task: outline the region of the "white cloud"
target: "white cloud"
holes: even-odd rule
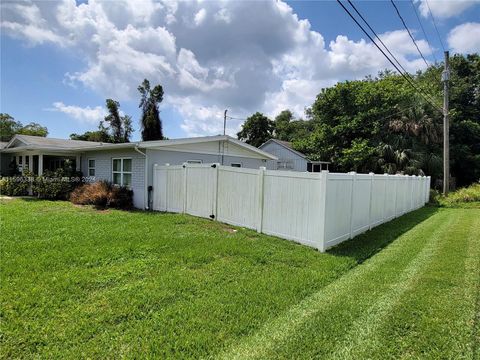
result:
[[[449,47],[455,52],[460,53],[476,53],[480,52],[480,23],[468,22],[455,27],[450,32],[447,39]]]
[[[87,107],[83,107],[72,105],[66,105],[62,102],[53,102],[53,108],[47,109],[45,110],[51,111],[55,111],[64,113],[76,120],[80,122],[89,124],[94,125],[98,125],[99,121],[104,119],[107,113],[106,109],[100,106],[92,108],[88,106]]]
[[[201,25],[205,20],[207,13],[205,9],[203,8],[202,8],[195,14],[194,21],[197,26]]]
[[[92,0],[79,5],[73,0],[64,0],[60,2],[27,2],[18,6],[2,4],[1,22],[6,33],[23,39],[33,45],[49,42],[70,48],[86,61],[83,69],[69,69],[64,83],[86,86],[106,98],[114,98],[120,101],[138,98],[137,86],[145,78],[163,85],[166,95],[164,105],[175,108],[185,119],[182,127],[189,135],[217,134],[222,131],[222,114],[226,107],[234,117],[244,117],[256,111],[262,111],[271,116],[286,108],[290,108],[299,116],[303,116],[304,108],[312,103],[321,88],[341,80],[361,78],[390,66],[374,46],[365,40],[353,41],[342,34],[326,45],[322,35],[312,30],[308,20],[298,18],[289,5],[281,1],[239,2],[228,1],[182,2],[144,0],[140,2],[123,1],[101,2]],[[398,30],[381,35],[407,70],[414,71],[424,66],[406,32]],[[83,109],[58,103],[57,110],[65,112],[78,119],[93,119],[92,124],[102,118],[101,107]],[[228,130],[233,134],[237,131],[241,121],[230,121]],[[429,52],[426,42],[419,39],[419,45],[426,56]]]
[[[428,5],[434,17],[443,18],[447,18],[456,16],[462,13],[469,8],[479,4],[479,2],[475,0],[430,0],[427,5],[427,0],[420,0],[419,8],[422,16],[426,18],[430,16],[428,8]]]

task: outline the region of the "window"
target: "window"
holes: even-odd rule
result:
[[[95,160],[93,159],[89,159],[88,162],[88,176],[95,176]]]
[[[236,167],[241,168],[242,166],[242,164],[240,163],[231,163],[231,167]]]
[[[18,165],[22,165],[23,157],[24,156],[18,156],[18,163],[17,161]]]
[[[277,170],[292,170],[293,168],[293,161],[289,160],[283,160],[281,161],[277,161]]]
[[[202,164],[202,160],[187,160],[186,163],[191,164]]]
[[[112,166],[112,182],[117,185],[129,187],[131,186],[132,178],[132,158],[114,158]]]

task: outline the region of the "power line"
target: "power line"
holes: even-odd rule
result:
[[[359,27],[385,57],[392,65],[398,72],[409,84],[413,88],[429,103],[437,110],[442,111],[440,107],[436,105],[434,101],[429,99],[429,97],[416,86],[399,68],[386,54],[374,40],[370,35],[345,6],[343,4],[340,0],[336,0],[337,2]]]
[[[414,79],[413,78],[408,72],[401,64],[399,61],[393,54],[379,36],[375,31],[370,25],[357,8],[352,2],[351,0],[347,0],[350,5],[360,17],[367,26],[372,32],[382,45],[395,61],[398,65],[410,79],[413,83]],[[419,85],[418,85],[421,90],[427,95],[432,98],[433,98],[433,96]]]
[[[413,36],[407,26],[394,1],[392,0],[390,0],[392,4],[396,11],[396,12],[400,19],[404,27],[407,31],[417,50],[427,66],[428,67],[429,65],[424,56],[420,50]]]
[[[420,18],[417,11],[416,7],[413,0],[411,0],[411,4],[414,10],[414,12],[426,40],[429,48],[434,58],[435,62],[436,63],[437,63],[437,59],[433,50],[431,46],[430,47],[430,42],[427,35]]]
[[[442,40],[439,32],[434,18],[429,5],[428,0],[425,0],[425,2],[427,6],[429,12],[433,23],[438,37],[441,45],[444,52],[446,51]]]

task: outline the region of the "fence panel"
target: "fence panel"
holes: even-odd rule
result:
[[[371,196],[370,215],[370,226],[372,227],[376,226],[380,224],[384,221],[386,214],[387,209],[386,198],[387,183],[388,179],[388,175],[373,175],[373,179]]]
[[[258,212],[259,183],[258,179],[260,170],[246,169],[236,168],[232,167],[220,166],[218,176],[217,211],[217,220],[234,225],[242,226],[256,230],[258,216],[262,216]]]
[[[235,168],[213,164],[186,164],[182,166],[155,166],[153,182],[154,187],[153,210],[183,212],[257,230],[264,233],[274,235],[317,248],[322,251],[391,219],[423,206],[428,200],[430,183],[430,177],[341,173],[306,173]]]
[[[351,238],[369,229],[370,227],[370,203],[372,180],[372,176],[365,174],[353,174],[354,179],[353,196],[351,227]]]
[[[320,182],[322,176],[317,173],[302,173],[287,171],[266,170],[264,178],[263,209],[263,218],[261,231],[267,234],[274,235],[308,245],[318,247],[318,243],[320,236],[320,209],[322,198]]]
[[[216,164],[204,166],[204,165],[188,164],[185,169],[186,183],[186,198],[185,211],[192,215],[203,217],[216,217],[216,205],[217,175],[218,167]]]
[[[351,174],[329,173],[326,189],[325,224],[325,237],[326,247],[330,247],[343,241],[350,237],[351,214],[352,196],[352,189],[353,177]]]
[[[156,166],[154,169],[154,183],[155,195],[153,199],[153,209],[159,211],[179,212],[183,212],[184,191],[183,187],[184,175],[184,170],[182,166]]]

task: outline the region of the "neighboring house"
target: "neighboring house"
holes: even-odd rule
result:
[[[267,160],[275,160],[276,157],[257,148],[228,136],[217,136],[125,143],[117,144],[47,138],[22,135],[15,135],[13,139],[0,150],[0,154],[2,162],[2,175],[8,175],[10,164],[14,163],[21,170],[28,169],[41,176],[45,170],[53,170],[63,167],[66,160],[70,160],[73,168],[82,172],[83,176],[90,176],[98,180],[107,180],[116,184],[130,187],[134,193],[134,205],[138,208],[148,208],[148,187],[153,185],[153,165],[177,165],[185,163],[219,163],[229,166],[252,168],[258,168],[266,165]]]
[[[260,149],[277,157],[277,160],[267,160],[267,169],[276,170],[288,170],[302,172],[319,172],[322,170],[328,170],[329,162],[319,161],[312,161],[308,159],[306,155],[293,149],[291,143],[275,139],[270,139],[260,146]]]

